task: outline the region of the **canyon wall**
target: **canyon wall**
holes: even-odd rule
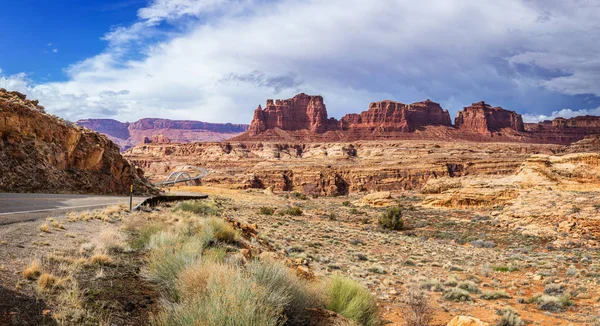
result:
[[[145,138],[150,140],[159,135],[170,142],[220,141],[236,136],[248,129],[248,125],[240,124],[230,124],[208,123],[199,121],[185,120],[176,120],[149,118],[146,118],[130,123],[126,122],[124,123],[111,119],[87,119],[76,121],[78,125],[94,130],[106,135],[112,140],[119,145],[122,150],[132,147],[143,142]]]
[[[118,194],[128,194],[130,185],[134,185],[136,192],[145,192],[149,190],[142,171],[137,169],[122,157],[117,146],[106,137],[96,132],[86,129],[45,113],[36,101],[27,100],[25,95],[0,89],[0,191],[11,192],[40,192]]]
[[[308,143],[238,142],[174,144],[154,144],[140,145],[125,152],[125,156],[137,165],[143,168],[152,180],[162,180],[172,172],[184,170],[190,166],[200,166],[209,169],[209,175],[201,180],[204,185],[219,185],[236,188],[271,188],[275,191],[298,191],[312,195],[340,195],[356,192],[421,189],[430,179],[471,175],[513,175],[529,156],[537,153],[552,154],[563,150],[563,146],[538,144],[457,143],[424,141],[359,141],[353,142]]]

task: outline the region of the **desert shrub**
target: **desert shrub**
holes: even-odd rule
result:
[[[275,211],[272,207],[268,207],[264,206],[259,208],[259,213],[262,215],[266,215],[270,216],[274,214]]]
[[[521,326],[525,325],[525,324],[514,310],[510,309],[506,309],[503,314],[501,320],[495,325],[498,326]]]
[[[407,310],[404,315],[405,320],[407,326],[426,326],[430,324],[432,320],[433,316],[433,309],[429,302],[429,296],[423,291],[419,287],[413,286],[409,286],[406,294],[407,306]]]
[[[294,192],[292,195],[294,198],[302,200],[308,200],[309,198],[303,193],[298,192]]]
[[[562,294],[565,290],[565,286],[561,284],[557,284],[552,283],[548,284],[547,284],[544,289],[544,294],[554,296]]]
[[[151,222],[153,223],[144,224],[139,230],[136,235],[131,238],[131,244],[132,248],[136,249],[140,249],[146,247],[152,236],[156,233],[160,231],[164,228],[163,224],[159,222]]]
[[[202,245],[200,241],[196,242],[191,241],[187,243],[174,246],[164,246],[155,248],[148,253],[146,265],[144,271],[144,276],[150,280],[164,287],[167,292],[172,293],[179,273],[185,268],[195,263],[200,257],[202,249]]]
[[[379,325],[378,310],[375,298],[369,291],[369,290],[360,284],[352,280],[338,276],[333,276],[327,289],[328,299],[327,309],[338,313],[349,319],[354,321],[360,325],[371,326]]]
[[[459,288],[467,291],[471,293],[478,293],[480,292],[478,288],[477,284],[471,281],[462,281],[456,286]]]
[[[481,296],[482,299],[487,300],[507,299],[512,298],[506,292],[502,291],[495,291],[493,292],[484,292]]]
[[[234,270],[226,273],[208,273],[203,291],[199,291],[196,295],[178,304],[173,304],[156,316],[154,323],[159,326],[182,325],[233,326],[254,326],[259,325],[272,326],[281,325],[282,309],[272,306],[266,290],[250,281],[242,271]]]
[[[450,287],[454,287],[458,285],[458,281],[455,276],[449,276],[445,283],[444,284],[445,286]]]
[[[439,280],[435,279],[430,279],[428,280],[420,281],[419,286],[422,290],[423,289],[430,291],[441,292],[444,290],[443,286]]]
[[[175,208],[176,211],[186,211],[205,216],[215,215],[218,213],[218,209],[210,202],[198,200],[196,201],[188,201],[180,202]]]
[[[461,289],[457,288],[453,288],[448,290],[447,290],[444,295],[444,299],[450,301],[461,302],[468,301],[472,301],[472,299],[470,296],[468,291]]]
[[[348,207],[351,205],[350,201],[343,201],[342,204],[343,206]]]
[[[282,215],[299,216],[303,215],[303,212],[301,208],[296,206],[295,207],[291,207],[283,210],[279,212]]]
[[[520,270],[516,267],[511,265],[507,266],[503,265],[499,265],[497,266],[493,266],[492,269],[493,270],[497,272],[512,272]]]
[[[392,207],[387,209],[382,215],[379,219],[379,223],[382,227],[393,230],[401,230],[404,225],[402,217],[402,208],[398,206],[396,207]]]
[[[53,288],[57,282],[57,278],[53,275],[48,273],[44,273],[42,274],[41,274],[37,282],[37,287],[40,292],[43,291]]]
[[[210,242],[210,238],[214,239],[214,241],[225,243],[235,243],[239,236],[237,231],[228,223],[222,219],[218,218],[210,218],[202,222],[202,235],[205,239],[206,242]]]
[[[236,272],[233,267],[225,264],[200,261],[190,265],[181,271],[177,279],[177,287],[178,293],[183,300],[192,300],[199,295],[201,295],[205,290],[211,275],[221,277],[225,281],[231,279]]]
[[[538,309],[546,311],[562,311],[563,309],[563,304],[560,299],[560,298],[554,296],[544,295],[537,299]]]
[[[315,293],[311,293],[306,281],[300,279],[282,264],[271,261],[254,261],[248,266],[248,270],[255,282],[266,290],[269,304],[282,310],[287,318],[287,325],[305,325],[309,323],[310,319],[310,312],[308,308],[320,306],[320,300]]]
[[[337,220],[337,216],[336,214],[332,212],[332,214],[331,212],[328,216],[328,219],[331,221],[335,221]]]

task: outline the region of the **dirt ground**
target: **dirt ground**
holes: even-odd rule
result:
[[[525,322],[535,325],[595,325],[600,314],[600,254],[597,249],[583,248],[556,249],[549,245],[555,238],[526,234],[497,223],[493,218],[495,209],[464,210],[433,208],[423,205],[424,195],[409,192],[392,194],[392,203],[402,205],[406,228],[402,231],[387,231],[378,227],[377,220],[386,207],[359,206],[362,195],[310,198],[294,193],[275,194],[260,190],[235,190],[213,187],[180,187],[173,189],[178,192],[206,193],[222,202],[222,216],[245,223],[256,224],[261,238],[279,252],[310,267],[318,275],[344,274],[365,284],[378,297],[383,318],[391,325],[402,325],[406,305],[404,295],[407,285],[439,284],[439,288],[429,292],[435,316],[433,325],[446,325],[455,315],[470,315],[492,324],[500,320],[502,312],[508,308],[514,309]],[[64,257],[78,257],[84,245],[94,240],[102,232],[118,232],[127,220],[127,214],[118,219],[106,220],[92,218],[70,222],[68,216],[0,226],[0,325],[55,325],[55,319],[48,317],[57,313],[55,303],[46,301],[54,294],[40,293],[34,282],[24,279],[23,271],[33,260],[40,259],[45,269],[60,274],[64,268]],[[107,312],[89,320],[120,325],[146,325],[160,298],[152,286],[142,279],[139,272],[143,257],[133,251],[113,252],[114,260],[108,265],[85,265],[71,273],[85,293],[82,301],[84,311]],[[542,310],[531,298],[542,293],[549,284],[554,284],[570,296],[571,304],[555,311]],[[444,298],[445,293],[464,283],[475,286],[469,294],[470,301],[455,302]],[[481,298],[484,293],[505,292],[507,297],[488,300]],[[292,206],[301,208],[302,215],[277,214]],[[259,211],[263,207],[273,208],[276,214],[266,215]],[[47,232],[42,230],[44,225],[49,226]],[[483,242],[494,245],[479,246]]]

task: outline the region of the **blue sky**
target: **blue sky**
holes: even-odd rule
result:
[[[0,12],[0,87],[17,90],[39,99],[49,112],[71,120],[102,117],[130,121],[145,117],[156,117],[223,122],[248,123],[256,106],[269,98],[288,98],[300,92],[323,95],[330,115],[338,118],[347,113],[367,110],[369,102],[387,99],[408,103],[429,99],[439,102],[454,115],[463,107],[480,100],[522,113],[527,121],[587,114],[600,115],[600,21],[600,6],[597,1],[523,0],[486,1],[472,0],[382,0],[375,2],[368,0],[127,0],[121,1],[79,0],[29,1],[12,2]]]

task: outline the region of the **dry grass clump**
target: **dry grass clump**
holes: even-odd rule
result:
[[[96,253],[89,260],[91,264],[100,265],[110,265],[112,264],[112,260],[110,256],[106,254],[100,253]]]
[[[93,244],[95,245],[96,249],[102,252],[107,252],[120,251],[124,249],[125,245],[125,240],[123,235],[118,231],[111,229],[106,229],[99,233],[97,237],[94,239]]]
[[[328,295],[328,300],[327,309],[338,313],[360,325],[374,326],[379,324],[378,313],[378,309],[375,298],[366,287],[352,280],[338,276],[334,276],[331,281],[327,289]]]
[[[40,276],[41,272],[41,265],[40,261],[36,259],[31,262],[23,271],[23,278],[31,280],[35,280],[36,279]]]
[[[55,298],[56,311],[53,314],[54,319],[63,325],[75,325],[79,324],[90,314],[84,308],[84,295],[76,281],[71,281],[68,286],[61,290]]]
[[[50,233],[50,226],[47,224],[45,223],[43,224],[39,227],[40,231],[47,233]]]
[[[59,230],[64,230],[65,228],[63,224],[56,221],[52,221],[51,224],[54,229]]]
[[[509,299],[512,297],[509,295],[504,291],[495,291],[493,292],[484,292],[481,296],[482,299],[487,300],[507,299]]]
[[[228,223],[222,219],[216,218],[210,218],[202,222],[202,227],[205,233],[212,234],[213,239],[219,242],[228,243],[233,243],[237,241],[239,237],[239,233]]]
[[[45,291],[54,287],[57,282],[57,278],[53,275],[48,273],[42,273],[38,279],[37,284],[38,290],[41,292]]]

